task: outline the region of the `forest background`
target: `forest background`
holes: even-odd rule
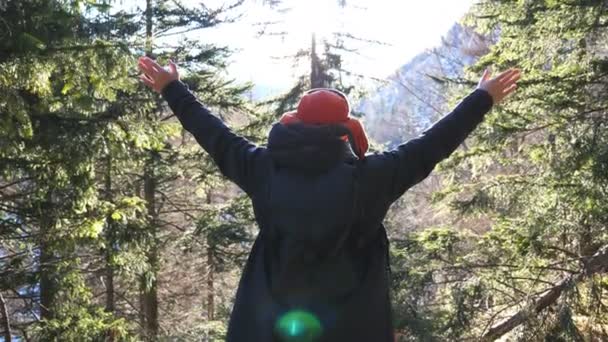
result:
[[[377,150],[389,149],[415,136],[447,112],[474,87],[484,69],[521,68],[524,77],[516,94],[491,112],[467,142],[430,177],[395,203],[386,222],[391,241],[392,297],[396,335],[400,341],[502,340],[507,341],[608,341],[608,310],[605,302],[608,288],[608,139],[608,0],[498,0],[431,2],[438,9],[414,23],[415,2],[403,1],[410,11],[394,11],[386,1],[329,0],[325,1],[237,0],[232,2],[161,0],[129,1],[91,0],[0,0],[0,341],[223,341],[241,269],[257,232],[248,199],[220,175],[210,159],[179,124],[164,102],[137,82],[136,58],[145,54],[161,61],[177,60],[185,81],[203,102],[241,134],[262,146],[271,123],[296,104],[302,92],[312,87],[335,87],[349,94],[356,115],[363,120]],[[395,13],[383,21],[375,13]],[[304,19],[317,14],[315,25]]]

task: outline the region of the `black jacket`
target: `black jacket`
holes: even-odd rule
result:
[[[478,89],[465,98],[454,110],[418,137],[389,152],[368,155],[364,160],[358,160],[340,137],[346,134],[340,126],[274,125],[271,131],[267,148],[257,147],[235,134],[201,104],[182,82],[174,81],[165,88],[162,94],[184,127],[213,158],[224,175],[244,190],[251,199],[260,230],[244,269],[230,321],[227,340],[231,342],[280,341],[277,331],[281,317],[294,310],[308,312],[314,316],[321,328],[315,339],[297,337],[292,341],[393,341],[387,266],[388,245],[383,220],[391,204],[408,189],[428,176],[437,163],[449,156],[483,119],[492,106],[492,100],[488,93]]]

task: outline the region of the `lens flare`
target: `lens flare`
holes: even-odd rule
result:
[[[275,325],[275,331],[282,341],[287,342],[314,342],[322,333],[322,327],[320,321],[312,314],[305,311],[297,310],[288,312],[278,319]]]

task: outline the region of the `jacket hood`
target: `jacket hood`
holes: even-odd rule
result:
[[[308,173],[322,173],[343,162],[357,159],[350,144],[341,137],[348,136],[350,141],[354,141],[349,129],[340,124],[330,125],[319,125],[295,124],[286,125],[278,123],[271,128],[268,140],[268,149],[274,161],[278,166],[295,169]]]

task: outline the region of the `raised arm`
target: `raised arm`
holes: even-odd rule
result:
[[[169,72],[148,57],[140,58],[139,66],[144,75],[140,76],[142,80],[148,86],[161,94],[186,130],[190,132],[207,153],[213,158],[223,175],[235,183],[242,189],[249,194],[253,193],[255,184],[260,184],[262,175],[262,164],[266,153],[265,149],[257,147],[242,137],[235,134],[218,118],[210,113],[208,109],[199,102],[183,83],[179,81],[179,76],[175,64],[169,63]]]
[[[516,89],[516,83],[520,77],[520,72],[515,69],[509,69],[491,80],[487,69],[480,81],[478,88],[462,100],[452,112],[442,118],[418,137],[409,141],[390,152],[369,156],[366,163],[369,171],[368,176],[375,177],[379,182],[382,178],[386,180],[382,190],[391,202],[395,200],[411,187],[426,178],[438,163],[452,154],[458,147],[483,119],[484,115],[492,108],[493,104],[497,104]]]

